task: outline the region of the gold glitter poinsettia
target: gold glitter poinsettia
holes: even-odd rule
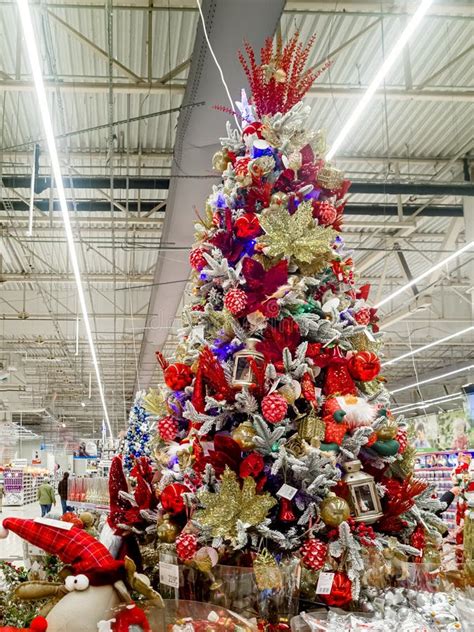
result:
[[[328,227],[323,227],[316,224],[312,216],[312,206],[310,202],[302,202],[293,215],[289,214],[287,208],[283,207],[270,209],[262,213],[259,218],[260,224],[265,233],[258,241],[265,249],[265,256],[280,258],[284,256],[292,258],[302,271],[309,270],[313,272],[324,267],[332,258],[332,252],[331,244],[336,235],[336,231]]]
[[[234,472],[227,467],[221,478],[220,490],[216,493],[204,491],[199,494],[199,500],[205,509],[198,510],[194,515],[194,519],[200,524],[210,528],[213,537],[221,537],[227,540],[234,540],[237,535],[237,524],[239,520],[247,525],[254,526],[260,524],[277,501],[267,492],[260,494],[256,494],[256,481],[251,477],[246,477],[241,488]]]
[[[165,398],[163,394],[160,389],[154,389],[150,388],[147,394],[144,398],[144,406],[146,411],[154,415],[161,417],[166,413],[166,403]]]

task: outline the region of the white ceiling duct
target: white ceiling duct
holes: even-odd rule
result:
[[[208,49],[202,27],[199,22],[183,105],[205,101],[205,106],[183,109],[179,118],[162,241],[163,249],[155,272],[146,325],[141,348],[136,389],[149,387],[156,363],[155,351],[162,348],[177,311],[189,274],[188,252],[193,240],[195,215],[193,209],[202,210],[207,196],[218,179],[211,167],[212,156],[219,147],[219,137],[225,135],[225,123],[228,117],[212,108],[217,105],[229,106],[228,99],[217,68]],[[266,38],[274,34],[285,4],[284,0],[206,0],[201,3],[209,39],[233,99],[239,99],[241,87],[246,87],[247,82],[237,57],[237,50],[242,49],[245,38],[258,52]]]

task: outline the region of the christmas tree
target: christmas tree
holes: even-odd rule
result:
[[[243,131],[227,126],[227,134],[213,160],[213,167],[222,172],[222,183],[212,189],[196,228],[196,241],[190,253],[193,286],[190,301],[184,309],[177,356],[171,363],[158,353],[164,376],[167,412],[157,423],[163,459],[159,488],[161,508],[181,531],[175,543],[179,558],[190,561],[200,546],[215,547],[221,563],[240,564],[245,560],[268,572],[256,578],[260,588],[285,556],[301,558],[307,590],[314,595],[319,572],[332,572],[329,594],[318,596],[329,605],[345,606],[364,597],[367,568],[380,570],[391,557],[408,560],[421,558],[427,537],[434,536],[443,525],[434,512],[440,507],[427,484],[413,478],[414,450],[408,443],[403,418],[394,419],[389,407],[389,394],[380,373],[381,342],[376,311],[368,302],[370,286],[357,287],[353,261],[341,234],[345,199],[350,183],[338,169],[324,161],[325,146],[322,135],[305,127],[311,109],[301,101],[319,74],[305,68],[312,42],[302,47],[297,34],[285,45],[267,40],[258,63],[249,45],[240,58],[251,87],[251,100],[244,93],[237,105]]]
[[[138,391],[135,397],[134,403],[129,414],[129,423],[127,431],[123,441],[122,451],[124,459],[124,467],[130,472],[134,466],[135,460],[141,456],[149,457],[151,452],[150,449],[150,441],[151,437],[150,428],[150,414],[145,408],[145,391]]]

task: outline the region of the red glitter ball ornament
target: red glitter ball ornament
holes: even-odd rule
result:
[[[316,538],[312,538],[307,540],[300,549],[303,565],[315,571],[320,570],[323,566],[325,562],[328,550],[328,548],[326,544]]]
[[[194,556],[197,551],[198,544],[197,540],[196,535],[189,533],[186,534],[180,533],[176,539],[176,550],[178,558],[182,561],[191,560]]]
[[[170,415],[159,420],[157,426],[158,432],[161,438],[165,441],[172,441],[177,437],[179,427],[176,419],[175,419]]]
[[[204,256],[206,252],[205,248],[199,247],[195,247],[197,248],[192,249],[189,255],[189,261],[192,268],[198,271],[202,270],[207,264],[207,262]]]
[[[371,313],[370,308],[364,307],[357,311],[354,316],[358,324],[363,325],[367,325],[370,323],[371,319]]]
[[[348,363],[349,372],[354,379],[365,382],[373,380],[380,372],[380,361],[378,357],[375,353],[367,351],[362,351],[353,355],[350,359]]]
[[[326,226],[333,224],[337,217],[337,211],[335,207],[328,201],[324,201],[319,204],[319,208],[317,209],[316,216],[320,224]]]
[[[232,288],[225,294],[224,299],[224,305],[227,310],[232,314],[236,316],[240,314],[244,311],[246,307],[248,302],[248,298],[246,292],[238,288]]]
[[[171,483],[162,490],[160,497],[160,501],[164,512],[174,516],[182,513],[185,509],[185,504],[183,496],[184,493],[189,493],[191,489],[180,483]]]
[[[245,239],[251,239],[257,237],[262,232],[258,218],[255,213],[247,212],[242,215],[235,220],[235,233],[238,238]]]
[[[171,389],[176,391],[181,390],[192,383],[193,375],[191,367],[183,363],[172,363],[164,371],[164,377],[166,385]]]
[[[344,572],[335,572],[330,594],[328,595],[318,595],[327,605],[335,607],[342,607],[348,604],[352,599],[352,582]]]
[[[287,402],[281,394],[274,392],[264,397],[261,404],[262,413],[265,419],[270,423],[279,423],[285,418],[288,406]]]
[[[399,454],[403,453],[406,449],[408,445],[408,438],[406,430],[399,428],[395,437],[395,439],[399,444],[400,448],[399,449]]]

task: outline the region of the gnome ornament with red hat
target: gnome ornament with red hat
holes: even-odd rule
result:
[[[123,603],[131,603],[130,590],[136,590],[159,606],[163,605],[162,597],[150,587],[148,578],[137,573],[135,563],[128,558],[124,560],[115,560],[106,548],[98,541],[82,529],[61,521],[40,518],[34,519],[6,518],[0,530],[0,538],[6,538],[11,531],[50,554],[56,555],[70,570],[71,574],[66,577],[64,584],[38,582],[34,581],[21,584],[14,590],[14,598],[22,600],[36,600],[51,596],[51,600],[39,613],[46,618],[48,632],[97,632],[97,623],[107,618],[112,609]]]

